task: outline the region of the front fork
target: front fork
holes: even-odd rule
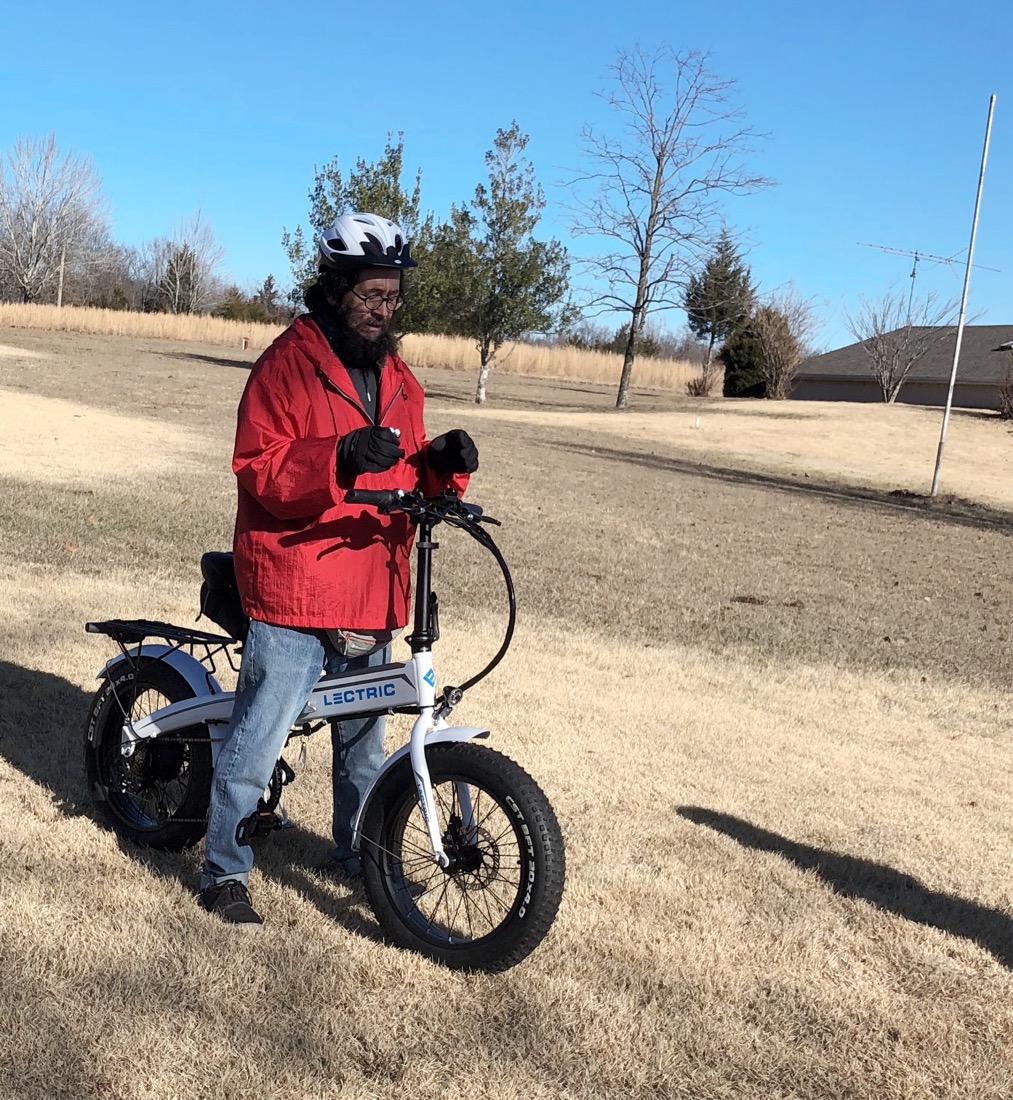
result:
[[[443,717],[434,719],[436,697],[434,672],[431,651],[423,651],[413,655],[419,703],[422,710],[411,731],[409,754],[419,803],[432,849],[434,861],[445,870],[451,862],[444,849],[442,836],[438,833],[439,821],[425,749],[427,735],[447,724]],[[473,842],[475,832],[475,822],[468,783],[456,783],[457,801],[466,835]]]
[[[420,806],[432,849],[434,861],[444,868],[449,866],[450,861],[444,850],[442,838],[438,831],[438,818],[428,765],[425,755],[425,737],[434,730],[435,690],[435,676],[431,650],[426,650],[413,655],[420,713],[412,728],[409,753]]]

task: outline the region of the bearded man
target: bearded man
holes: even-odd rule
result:
[[[215,765],[201,883],[202,906],[237,928],[256,929],[263,925],[247,890],[253,858],[249,829],[290,730],[322,672],[331,675],[390,662],[390,641],[409,622],[412,525],[404,513],[385,515],[344,501],[348,489],[420,489],[428,495],[451,489],[461,493],[478,465],[477,449],[467,433],[457,428],[429,442],[423,424],[423,390],[400,357],[392,320],[403,302],[402,271],[417,265],[397,224],[372,214],[341,215],[318,239],[319,278],[306,294],[307,309],[255,363],[239,406],[233,468],[239,484],[234,553],[238,588],[250,625],[243,649],[234,710]],[[352,841],[357,808],[383,761],[383,716],[332,722],[334,864],[339,873],[352,880],[362,872]]]

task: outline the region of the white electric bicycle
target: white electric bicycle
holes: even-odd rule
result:
[[[387,759],[361,803],[353,843],[361,855],[366,896],[389,940],[454,968],[495,972],[514,966],[539,945],[553,924],[562,896],[565,873],[564,842],[555,814],[537,783],[514,761],[476,742],[490,736],[484,728],[448,725],[447,719],[466,691],[493,670],[509,647],[516,616],[514,589],[507,564],[483,524],[498,523],[452,493],[426,498],[417,492],[351,490],[345,499],[387,512],[402,511],[417,525],[417,575],[410,659],[319,680],[288,738],[308,735],[334,719],[373,714],[415,713],[410,740]],[[216,657],[233,667],[247,624],[235,591],[231,555],[210,553],[202,559],[201,609],[229,634],[221,635],[148,620],[115,620],[86,623],[86,631],[112,637],[121,651],[98,673],[102,683],[91,704],[85,727],[85,758],[89,784],[106,819],[121,836],[150,847],[181,851],[204,836],[217,747],[229,721],[235,694],[223,691],[216,677]],[[439,636],[438,600],[432,585],[433,529],[442,522],[465,531],[493,554],[505,580],[509,609],[505,638],[489,664],[465,683],[437,694],[432,648]],[[295,777],[292,767],[281,757],[247,834],[252,835],[283,823],[282,788]]]

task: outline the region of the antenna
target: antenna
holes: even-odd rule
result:
[[[958,259],[960,252],[951,257],[943,257],[918,251],[907,250],[863,242],[857,242],[860,246],[876,248],[891,254],[911,256],[913,260],[912,269],[910,275],[911,282],[907,315],[907,323],[910,324],[913,295],[918,262],[923,259],[933,263],[952,265],[964,262]],[[980,265],[971,265],[977,268],[994,272],[998,272],[1000,270]]]

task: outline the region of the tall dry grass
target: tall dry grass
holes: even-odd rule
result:
[[[265,349],[282,330],[281,326],[242,322],[202,315],[148,314],[92,308],[10,303],[0,303],[0,326],[182,341],[240,348]],[[503,346],[496,359],[494,369],[502,374],[602,384],[618,383],[622,364],[622,356],[566,347],[513,343]],[[478,352],[473,342],[463,337],[409,334],[403,338],[403,356],[414,367],[430,367],[460,371],[478,371]],[[636,363],[635,387],[685,393],[687,384],[699,375],[699,369],[687,361],[642,359]]]
[[[177,315],[161,313],[144,313],[95,308],[0,302],[0,326],[55,331],[62,331],[204,343],[217,346],[241,347],[244,337],[252,348],[265,348],[282,330],[282,326],[244,323],[205,315]]]
[[[513,343],[504,346],[497,355],[494,370],[505,375],[607,384],[618,383],[622,366],[622,356],[570,347]],[[474,344],[465,338],[433,335],[408,334],[403,339],[403,356],[412,366],[448,369],[456,371],[476,371],[478,366],[478,354]],[[689,381],[699,375],[699,369],[687,361],[640,358],[636,362],[634,379],[637,388],[684,392]]]

